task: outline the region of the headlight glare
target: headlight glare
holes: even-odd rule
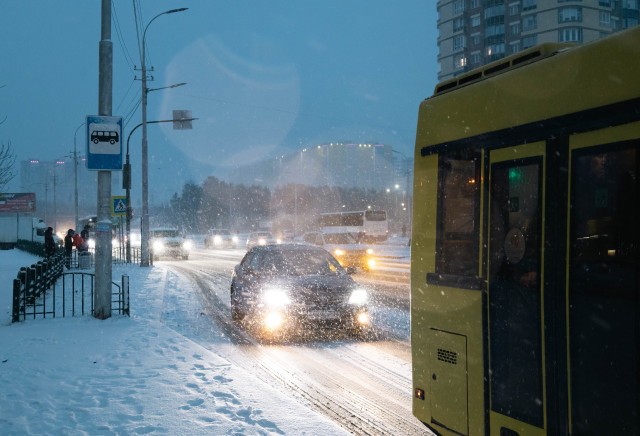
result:
[[[367,251],[366,251],[368,255],[373,255],[374,252],[373,249],[367,249]]]
[[[279,288],[269,288],[264,290],[263,295],[263,301],[266,306],[273,307],[283,307],[287,305],[291,302],[287,292],[283,289]]]
[[[359,288],[360,289],[355,289],[350,296],[349,300],[349,304],[360,305],[367,303],[368,299],[368,294],[366,290]]]
[[[161,241],[154,241],[153,245],[153,249],[157,252],[163,251],[164,249],[164,243]]]
[[[339,249],[335,249],[337,250],[334,250],[334,254],[337,256],[342,256],[344,253],[344,251]]]
[[[183,243],[183,248],[186,250],[191,250],[193,246],[193,243],[189,240],[188,240]]]

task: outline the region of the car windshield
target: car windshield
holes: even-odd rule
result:
[[[169,237],[178,237],[180,233],[176,230],[167,229],[165,230],[156,230],[151,232],[151,236],[154,237],[158,238]]]
[[[324,237],[326,243],[331,244],[355,244],[356,241],[351,234],[347,233],[335,233],[333,234],[325,234]]]
[[[344,271],[337,261],[330,254],[320,251],[312,251],[289,250],[285,251],[277,251],[267,252],[264,254],[259,268],[261,272],[268,274],[277,273],[283,275],[299,276],[310,275],[337,275],[343,273]]]

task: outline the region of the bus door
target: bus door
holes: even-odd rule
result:
[[[544,206],[545,142],[523,145],[490,151],[489,205],[487,276],[489,384],[489,421],[492,435],[545,434],[545,412],[543,314],[543,278]]]
[[[636,139],[640,130],[640,122],[631,125],[578,135],[571,138],[569,259],[567,299],[568,332],[568,358],[570,406],[570,433],[576,435],[621,434],[640,435],[640,196],[638,185],[640,162],[640,140]]]

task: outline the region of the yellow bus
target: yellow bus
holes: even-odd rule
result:
[[[412,406],[414,415],[438,435],[640,435],[640,193],[638,183],[640,164],[640,28],[635,27],[594,43],[576,46],[545,43],[437,85],[434,95],[421,102],[416,136],[411,275]]]

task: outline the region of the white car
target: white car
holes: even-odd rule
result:
[[[273,237],[271,233],[267,231],[261,231],[257,232],[250,233],[249,237],[247,241],[247,249],[251,249],[253,247],[257,245],[261,245],[280,244],[282,241]]]
[[[164,227],[162,228],[154,228],[150,229],[150,245],[154,261],[162,257],[168,257],[179,258],[187,260],[192,247],[191,241],[185,239],[179,231],[175,228]]]
[[[237,248],[238,238],[236,235],[232,235],[229,230],[225,229],[210,229],[205,237],[204,242],[204,248]]]
[[[360,268],[366,272],[376,265],[373,256],[373,249],[357,243],[354,237],[349,232],[323,233],[325,232],[312,231],[304,234],[302,238],[305,243],[320,246],[333,255],[340,263],[344,267]]]

